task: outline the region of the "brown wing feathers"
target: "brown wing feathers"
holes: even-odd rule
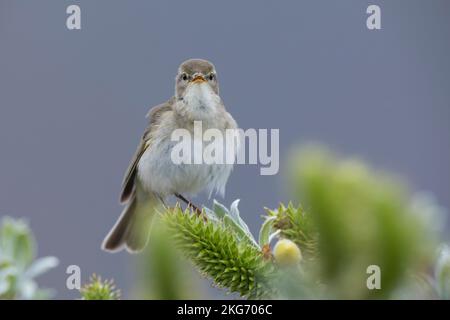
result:
[[[134,193],[135,187],[135,182],[137,171],[137,167],[141,157],[149,145],[147,143],[148,139],[149,139],[152,127],[157,124],[160,120],[161,114],[172,109],[172,104],[175,99],[171,98],[170,100],[162,104],[155,107],[150,110],[147,116],[149,119],[149,124],[145,131],[143,136],[138,147],[126,172],[122,185],[122,190],[120,198],[120,202],[124,203],[128,201]]]

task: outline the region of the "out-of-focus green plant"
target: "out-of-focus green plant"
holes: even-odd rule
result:
[[[380,297],[389,298],[397,286],[401,284],[406,272],[416,272],[424,269],[429,263],[431,243],[428,230],[413,211],[410,204],[411,200],[406,191],[400,183],[384,173],[372,171],[362,162],[354,159],[340,160],[323,149],[309,149],[296,156],[293,166],[297,194],[309,210],[318,234],[318,242],[320,278],[326,286],[329,297],[340,298],[356,298],[360,299]],[[367,290],[366,281],[369,275],[365,272],[370,265],[379,266],[381,273],[381,289]]]
[[[396,294],[396,298],[405,299],[443,299],[447,300],[450,299],[450,247],[446,244],[441,244],[437,250],[433,268],[431,273],[410,274],[408,280],[403,287],[400,288]]]
[[[202,297],[202,291],[199,284],[200,279],[195,277],[193,268],[173,245],[167,232],[158,216],[155,216],[152,227],[151,235],[149,243],[138,262],[138,275],[139,279],[135,289],[135,295],[140,298],[149,299],[177,300],[184,299],[196,299]]]
[[[435,265],[434,274],[434,278],[433,285],[436,290],[437,294],[440,299],[450,299],[450,249],[448,245],[443,244],[439,249],[437,261]]]
[[[90,277],[90,282],[86,284],[80,289],[80,293],[83,300],[116,300],[120,299],[120,290],[117,290],[114,284],[114,280],[102,280],[101,277],[94,274]]]
[[[6,217],[2,219],[0,227],[0,299],[47,299],[52,295],[52,291],[48,289],[40,289],[34,279],[40,275],[57,266],[59,261],[54,257],[47,257],[36,259],[36,246],[32,232],[25,221]]]
[[[216,202],[214,210],[206,210],[207,220],[194,214],[190,214],[189,210],[183,211],[177,206],[166,211],[162,217],[172,234],[178,247],[195,265],[203,275],[212,278],[216,286],[223,288],[228,288],[230,292],[236,292],[243,296],[251,299],[273,297],[274,289],[270,282],[276,272],[271,261],[265,260],[261,249],[249,231],[247,226],[241,218],[235,202],[230,211]]]

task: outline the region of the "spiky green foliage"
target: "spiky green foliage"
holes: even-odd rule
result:
[[[86,284],[79,290],[83,300],[118,300],[120,297],[120,290],[116,290],[113,280],[102,280],[101,277],[94,274],[90,277],[90,282]]]
[[[35,278],[58,265],[58,259],[54,257],[45,257],[36,259],[36,245],[33,234],[26,221],[6,217],[2,219],[0,229],[0,299],[47,299],[53,294],[52,290],[39,288],[35,280]]]
[[[280,231],[280,235],[282,238],[286,238],[296,243],[300,248],[305,258],[310,259],[314,257],[317,253],[317,241],[318,235],[314,226],[312,219],[309,214],[306,213],[301,206],[295,207],[291,202],[287,206],[280,204],[278,208],[273,210],[267,209],[266,210],[268,214],[268,219],[274,217],[272,228]]]
[[[274,293],[270,283],[275,273],[275,269],[271,261],[265,261],[261,252],[256,245],[245,237],[241,239],[232,227],[223,223],[223,220],[214,220],[210,219],[206,221],[201,217],[191,214],[187,211],[183,212],[178,206],[167,211],[162,217],[171,231],[178,248],[196,265],[203,275],[212,278],[217,287],[226,288],[231,292],[236,292],[243,296],[251,299],[266,298],[271,297]]]

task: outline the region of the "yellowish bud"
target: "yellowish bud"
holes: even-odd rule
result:
[[[293,241],[286,239],[280,239],[276,244],[274,250],[274,256],[277,263],[281,265],[286,266],[298,264],[302,260],[302,256],[301,252],[299,248]]]

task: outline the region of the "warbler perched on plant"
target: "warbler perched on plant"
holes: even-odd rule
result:
[[[205,60],[197,59],[193,59],[183,62],[179,67],[175,82],[175,95],[166,102],[151,109],[147,115],[149,122],[134,156],[126,172],[123,182],[120,200],[125,206],[124,210],[113,227],[104,240],[102,248],[108,251],[117,251],[124,248],[130,252],[135,252],[143,249],[148,241],[151,221],[152,216],[157,207],[162,205],[167,197],[173,195],[190,204],[181,194],[185,193],[194,194],[202,190],[217,191],[223,194],[225,186],[232,169],[232,164],[176,164],[172,161],[171,152],[177,142],[171,139],[172,132],[177,129],[185,129],[193,134],[194,122],[201,121],[203,130],[211,128],[217,129],[224,133],[228,129],[236,129],[237,125],[234,119],[226,110],[219,95],[219,87],[216,70],[213,64]],[[193,153],[200,151],[193,149]]]

